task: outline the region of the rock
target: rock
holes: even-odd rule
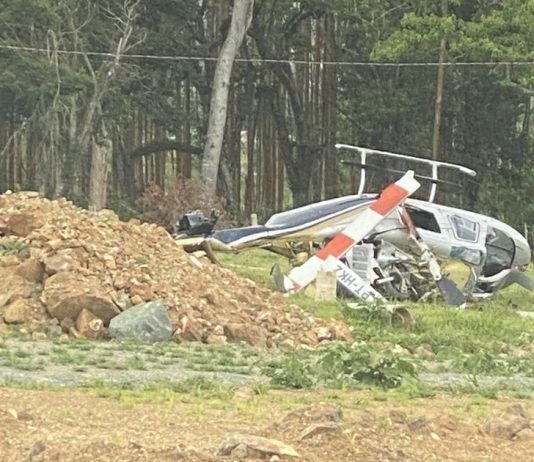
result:
[[[20,259],[15,255],[8,255],[4,256],[0,256],[0,267],[9,267],[18,265],[20,263]]]
[[[170,339],[172,335],[172,327],[167,308],[162,302],[150,302],[135,306],[123,312],[112,319],[109,325],[109,335],[114,338],[134,338],[149,341],[164,341]]]
[[[53,275],[60,272],[65,271],[70,271],[77,270],[80,266],[78,262],[71,256],[63,253],[59,253],[45,258],[44,263],[47,275]]]
[[[55,325],[49,325],[46,330],[46,335],[51,338],[55,339],[60,337],[63,331],[61,326],[57,324],[53,324]],[[68,329],[65,331],[68,332]]]
[[[233,448],[230,453],[231,458],[239,459],[238,460],[247,458],[249,456],[249,452],[248,447],[244,444],[239,444]]]
[[[0,295],[0,308],[3,308],[9,302],[13,295],[11,292],[10,292]]]
[[[30,308],[27,303],[24,299],[18,299],[8,305],[5,311],[3,316],[6,323],[11,324],[20,324],[24,323],[27,319],[30,311]]]
[[[21,276],[16,274],[13,272],[8,272],[0,271],[0,293],[5,297],[8,293],[10,295],[4,303],[5,304],[18,298],[29,298],[35,295],[37,290],[36,285]]]
[[[121,310],[121,311],[125,311],[133,306],[131,301],[129,297],[127,295],[123,294],[119,295],[115,295],[112,293],[111,295],[114,302]]]
[[[303,439],[314,437],[318,435],[322,435],[327,433],[336,434],[342,434],[342,427],[339,423],[333,422],[324,422],[320,423],[315,423],[310,425],[300,433],[299,440],[305,440]]]
[[[405,348],[398,344],[395,344],[391,351],[392,353],[400,355],[406,356],[411,354],[409,350]]]
[[[450,415],[443,415],[437,417],[432,421],[433,427],[436,427],[443,431],[452,432],[458,430],[459,425],[459,421],[457,417]]]
[[[42,263],[33,258],[29,258],[18,265],[14,273],[20,276],[29,281],[37,284],[42,282],[44,273],[44,267]]]
[[[390,418],[392,422],[399,424],[404,424],[407,422],[408,418],[405,412],[394,409],[393,409],[389,411],[389,418]]]
[[[317,336],[317,340],[320,342],[324,340],[332,340],[334,336],[330,329],[326,327],[320,327],[316,330]]]
[[[222,306],[221,299],[218,293],[214,291],[211,291],[206,294],[205,294],[204,298],[212,305],[216,307]]]
[[[291,446],[281,441],[253,435],[239,433],[235,432],[226,434],[217,449],[217,455],[222,456],[227,456],[232,455],[234,450],[239,446],[241,451],[243,451],[243,446],[246,447],[246,458],[248,455],[250,450],[260,453],[265,457],[269,457],[273,455],[293,457],[300,457],[299,453]]]
[[[127,278],[123,275],[119,274],[115,278],[113,282],[113,285],[116,290],[120,290],[124,289],[128,286],[128,282]]]
[[[180,321],[180,328],[176,332],[176,336],[179,340],[184,341],[203,341],[205,335],[205,331],[203,327],[195,318],[184,316]]]
[[[206,339],[206,343],[221,346],[226,344],[227,340],[226,336],[222,335],[209,334]]]
[[[77,331],[77,330],[74,326],[70,328],[68,334],[77,339],[79,339],[83,338],[81,334]]]
[[[518,431],[516,435],[515,435],[518,440],[533,440],[534,438],[534,431],[530,428],[525,428],[519,431]]]
[[[33,444],[33,445],[29,453],[29,457],[30,461],[34,459],[33,458],[38,456],[42,453],[47,450],[47,447],[43,441],[39,440]]]
[[[138,305],[145,303],[145,301],[138,295],[134,295],[131,299],[131,305],[135,306]]]
[[[1,317],[0,320],[0,337],[4,337],[9,335],[10,331],[8,326],[2,321],[1,322]]]
[[[483,431],[487,434],[494,437],[510,440],[514,439],[521,430],[529,428],[529,421],[521,417],[515,417],[511,419],[501,419],[499,418],[486,422],[482,428]]]
[[[43,297],[47,309],[51,316],[57,318],[60,322],[66,318],[77,319],[78,315],[84,308],[88,310],[103,321],[106,326],[113,317],[120,313],[119,308],[114,305],[111,299],[96,278],[85,277],[81,275],[71,272],[60,272],[48,278],[45,283]]]
[[[75,320],[69,317],[64,317],[66,318],[62,319],[59,325],[61,328],[63,332],[68,333],[70,329],[71,328],[75,326]]]
[[[32,213],[20,212],[22,213],[16,213],[11,215],[7,222],[7,228],[11,233],[21,237],[25,237],[29,235],[32,231],[40,226],[35,217]]]
[[[414,352],[415,354],[420,355],[433,355],[434,353],[430,344],[422,344],[416,348]]]
[[[102,336],[104,327],[103,322],[100,318],[96,317],[93,313],[86,309],[83,309],[78,316],[76,322],[75,326],[77,331],[80,335],[89,339],[96,339]]]
[[[430,424],[428,420],[423,416],[422,416],[413,420],[408,423],[408,427],[410,431],[415,432],[429,431],[430,429]]]
[[[132,298],[137,297],[141,300],[148,302],[154,300],[156,297],[151,287],[148,284],[145,283],[141,284],[137,284],[132,286],[129,291]]]
[[[243,341],[255,347],[264,348],[267,346],[267,339],[262,329],[257,326],[253,325],[237,323],[229,323],[224,326],[225,335],[230,342],[231,340]]]
[[[506,415],[516,416],[521,417],[525,419],[530,419],[529,413],[526,410],[523,405],[519,404],[513,404],[504,409],[503,414]]]
[[[332,422],[341,423],[343,420],[343,413],[341,408],[337,406],[322,405],[317,405],[297,409],[289,413],[284,419],[295,417],[308,422]]]
[[[47,336],[46,333],[42,332],[39,332],[35,331],[37,332],[32,332],[32,340],[37,341],[47,340]]]

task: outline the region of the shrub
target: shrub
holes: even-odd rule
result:
[[[224,212],[225,204],[223,199],[212,195],[206,191],[202,183],[198,180],[183,178],[178,178],[174,184],[164,191],[156,184],[149,185],[142,196],[137,200],[136,204],[141,208],[142,212],[140,218],[145,221],[156,223],[164,227],[169,231],[175,231],[175,226],[178,220],[186,213],[196,210],[201,210],[207,217],[213,209],[219,214],[219,220],[223,222],[226,217]]]

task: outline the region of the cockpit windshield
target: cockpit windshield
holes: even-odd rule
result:
[[[515,252],[515,245],[513,240],[506,234],[502,231],[493,227],[489,227],[486,242],[486,259],[483,270],[483,274],[488,277],[496,274],[503,270],[511,267]]]

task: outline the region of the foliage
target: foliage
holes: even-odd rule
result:
[[[324,349],[316,353],[300,352],[287,356],[283,356],[277,361],[273,361],[266,366],[265,371],[272,379],[273,384],[294,388],[306,388],[316,385],[322,385],[338,387],[351,387],[359,384],[363,384],[388,388],[395,388],[402,384],[403,378],[410,377],[416,377],[417,373],[414,363],[389,352],[380,352],[372,351],[367,347],[360,345],[351,345],[340,342],[333,342]]]
[[[202,211],[207,218],[213,209],[219,214],[219,218],[223,223],[225,218],[224,207],[224,200],[218,197],[212,195],[206,191],[198,180],[182,178],[178,178],[174,184],[165,191],[155,184],[151,184],[142,196],[137,202],[142,211],[141,218],[144,220],[157,223],[172,231],[180,218],[186,213],[197,210]]]
[[[441,13],[440,2],[425,0],[356,2],[347,0],[267,1],[256,2],[252,29],[241,50],[241,58],[253,58],[250,62],[237,61],[232,76],[219,193],[236,212],[265,215],[292,204],[353,192],[357,172],[338,167],[339,154],[331,146],[339,141],[425,156],[431,149],[436,87],[436,64],[440,40],[447,38],[447,63],[490,61],[531,61],[534,55],[533,0],[484,1],[448,0],[448,14]],[[201,59],[147,59],[121,58],[119,71],[103,85],[112,60],[85,52],[113,53],[118,45],[123,6],[133,3],[121,0],[86,2],[79,0],[5,0],[0,11],[0,44],[44,48],[46,52],[0,49],[0,189],[40,189],[50,196],[62,195],[86,205],[91,164],[88,149],[92,138],[109,140],[109,205],[131,215],[134,203],[146,190],[147,214],[169,228],[181,212],[163,190],[172,192],[176,173],[195,178],[202,162],[190,155],[203,150],[215,62]],[[438,196],[438,200],[491,214],[521,229],[534,219],[534,204],[528,200],[534,187],[532,95],[534,76],[532,65],[497,65],[452,66],[445,68],[440,160],[464,163],[478,171],[478,177]],[[176,0],[141,2],[131,31],[134,48],[126,53],[216,58],[229,24],[230,2]],[[313,60],[342,63],[375,61],[431,63],[427,66],[314,65]],[[135,151],[154,142],[171,143],[178,145],[165,151]],[[374,173],[368,177],[371,189],[377,189],[392,178]],[[102,97],[94,113],[92,102],[96,93]],[[255,58],[289,60],[293,63],[259,61]],[[156,202],[160,199],[171,202],[165,211]],[[76,50],[76,55],[55,53],[59,50]],[[150,183],[159,184],[156,193]]]
[[[13,255],[19,254],[25,251],[28,247],[27,243],[19,239],[3,238],[5,239],[0,239],[0,256]]]

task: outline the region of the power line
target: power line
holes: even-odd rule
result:
[[[383,62],[353,61],[309,61],[303,60],[281,59],[247,58],[236,58],[234,62],[263,63],[279,63],[301,65],[341,66],[370,67],[436,67],[441,65],[451,67],[458,66],[494,66],[499,65],[530,66],[534,65],[534,61],[479,61],[447,62],[443,63],[435,62]],[[0,49],[19,51],[23,51],[48,54],[53,53],[69,55],[80,55],[93,56],[116,59],[117,55],[107,52],[64,50],[59,49],[53,50],[45,48],[28,47],[24,46],[0,45]],[[122,54],[118,57],[122,59],[141,59],[175,61],[217,61],[218,57],[156,55],[144,54]]]

